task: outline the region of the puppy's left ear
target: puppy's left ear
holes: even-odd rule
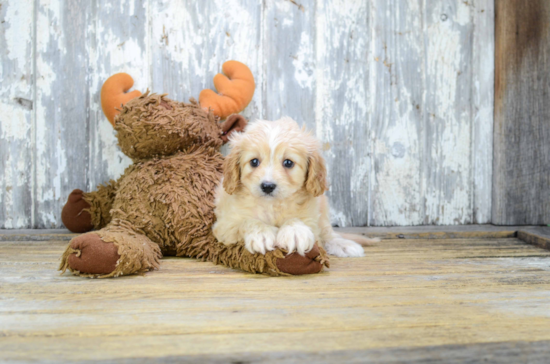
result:
[[[305,189],[315,197],[322,195],[328,188],[327,175],[325,161],[317,149],[309,156],[308,161],[308,167],[307,176],[305,184]]]
[[[234,132],[242,132],[245,128],[247,124],[247,120],[241,115],[237,114],[233,114],[228,116],[226,120],[221,124],[222,133],[221,138],[224,144],[228,142],[229,136]]]

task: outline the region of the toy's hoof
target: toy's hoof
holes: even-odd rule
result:
[[[91,207],[83,198],[84,192],[78,189],[74,189],[71,193],[68,198],[67,202],[63,208],[61,217],[62,221],[66,228],[72,232],[79,233],[87,232],[93,229],[92,219],[90,213],[83,210]]]
[[[311,251],[302,256],[297,253],[293,253],[288,255],[283,258],[279,258],[276,263],[279,270],[285,273],[293,275],[297,275],[312,274],[319,273],[323,268],[323,263],[317,259],[321,254],[321,253],[317,244],[315,244]]]
[[[68,256],[68,266],[73,270],[88,274],[109,274],[115,270],[117,262],[120,258],[117,247],[112,242],[105,242],[95,233],[89,233],[76,237],[71,241],[70,246],[74,251]]]

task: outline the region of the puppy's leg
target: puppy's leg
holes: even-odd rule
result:
[[[239,233],[244,239],[245,247],[249,252],[265,254],[267,251],[271,251],[275,249],[275,243],[278,229],[276,227],[268,225],[258,220],[249,219],[242,222],[239,228]]]
[[[351,240],[346,239],[335,233],[334,232],[329,240],[324,242],[325,248],[328,254],[333,255],[339,257],[360,257],[364,256],[364,251],[363,247],[359,244]]]
[[[220,219],[213,225],[213,233],[217,240],[225,245],[232,245],[244,240],[246,249],[251,253],[259,253],[264,254],[268,251],[274,250],[277,233],[278,228],[266,224],[259,220],[253,219],[246,219],[242,220],[238,219],[224,218],[220,215]]]
[[[246,249],[252,253],[260,253],[264,254],[268,251],[273,251],[277,233],[277,228],[266,224],[259,220],[243,216],[234,211],[224,211],[218,206],[216,211],[217,219],[213,226],[213,233],[217,240],[225,245],[230,245],[244,241]]]
[[[312,249],[315,243],[315,236],[311,228],[298,219],[290,219],[283,224],[279,229],[277,236],[276,246],[287,250],[290,254],[295,250],[301,255],[303,256]]]
[[[321,240],[328,254],[340,257],[359,257],[364,256],[364,251],[361,245],[354,241],[343,237],[339,234],[335,233],[330,223],[328,199],[324,196],[320,196],[319,199],[320,216],[319,221],[319,225],[321,233]]]

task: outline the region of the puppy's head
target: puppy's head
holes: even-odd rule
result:
[[[231,151],[225,161],[223,186],[227,193],[232,194],[240,189],[246,189],[252,196],[276,199],[284,199],[301,190],[305,191],[313,196],[318,196],[324,193],[327,187],[325,162],[320,153],[319,143],[311,134],[300,128],[296,122],[290,118],[283,118],[277,121],[258,121],[247,126],[244,133],[238,134],[231,138],[230,143]]]

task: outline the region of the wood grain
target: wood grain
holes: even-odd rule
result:
[[[376,362],[377,357],[387,358],[395,351],[432,359],[464,353],[471,347],[479,356],[506,345],[512,353],[519,346],[524,348],[523,356],[539,341],[550,340],[548,296],[550,292],[549,252],[512,239],[479,239],[385,240],[366,249],[366,257],[354,259],[332,259],[330,270],[320,275],[285,278],[272,278],[247,274],[196,260],[175,258],[163,259],[160,270],[146,275],[104,280],[83,279],[69,275],[59,276],[55,269],[66,241],[0,242],[0,361],[63,361],[148,359],[152,361],[174,360],[197,355],[206,361],[230,356],[242,361],[246,356],[275,358],[286,354],[290,358],[325,356],[329,358],[344,352],[369,353],[376,356],[363,356],[363,361]]]
[[[369,55],[372,66],[370,97],[372,101],[371,124],[373,159],[371,174],[370,212],[369,225],[423,225],[425,213],[425,191],[422,171],[424,163],[423,142],[425,137],[423,117],[424,112],[425,74],[425,60],[422,21],[423,10],[420,1],[410,1],[402,0],[386,1],[375,1],[372,18],[374,32],[372,36],[374,54]]]
[[[426,89],[423,119],[425,127],[423,176],[425,205],[425,214],[423,224],[458,224],[471,223],[473,219],[472,195],[473,191],[472,138],[471,90],[472,74],[472,35],[473,31],[472,10],[470,3],[462,0],[450,1],[427,0],[425,4],[424,20]]]
[[[167,93],[174,99],[187,102],[190,97],[198,98],[200,91],[206,88],[214,89],[213,82],[214,75],[221,72],[222,64],[228,60],[235,59],[248,65],[256,78],[257,87],[262,81],[262,72],[260,68],[261,46],[261,4],[239,0],[225,1],[188,2],[155,0],[152,4],[151,28],[152,90]],[[262,111],[262,94],[258,86],[254,97],[244,116],[255,118],[259,117]]]
[[[492,203],[492,120],[493,100],[494,8],[491,0],[368,1],[338,0],[263,1],[221,0],[196,2],[157,0],[86,1],[66,0],[32,1],[2,1],[1,56],[0,177],[0,228],[61,228],[60,212],[69,192],[76,187],[87,190],[120,175],[131,161],[119,151],[112,128],[103,116],[99,102],[101,83],[114,72],[128,72],[134,77],[136,89],[168,94],[181,102],[213,86],[212,78],[229,58],[249,64],[257,83],[255,97],[243,114],[251,119],[277,119],[287,114],[316,133],[322,143],[329,170],[333,223],[340,226],[440,225],[490,222]],[[534,180],[544,185],[544,176]],[[497,160],[495,166],[506,166]]]
[[[550,118],[550,107],[548,103],[550,88],[550,75],[548,71],[550,55],[550,4],[543,0],[525,2],[514,0],[508,1],[496,0],[495,108],[493,195],[492,218],[495,224],[548,224],[550,220],[550,144],[550,128],[547,123]]]
[[[287,1],[265,1],[264,17],[265,25],[263,44],[265,55],[265,79],[264,118],[270,120],[276,120],[284,116],[289,116],[315,133],[315,113],[316,63],[316,38],[315,28],[316,4],[315,0]]]
[[[315,100],[315,124],[317,135],[323,142],[324,155],[327,165],[330,188],[327,194],[332,203],[330,207],[333,223],[342,226],[366,226],[369,222],[369,202],[371,169],[371,139],[369,135],[369,63],[366,57],[370,48],[370,37],[364,36],[370,32],[369,21],[369,8],[365,2],[350,1],[336,2],[328,0],[317,2],[316,30],[317,28],[316,42],[317,46]]]
[[[492,198],[493,154],[491,148],[487,151],[487,146],[493,146],[494,100],[494,43],[487,39],[494,39],[495,31],[494,0],[477,0],[473,3],[473,32],[471,78],[472,98],[471,102],[473,131],[472,132],[472,156],[473,200],[472,223],[477,224],[491,222],[492,204]]]
[[[452,364],[473,363],[519,363],[542,364],[547,362],[550,341],[538,341],[536,342],[506,342],[463,345],[448,345],[414,348],[373,349],[367,350],[341,350],[328,353],[324,352],[320,353],[315,352],[309,353],[283,351],[266,353],[251,353],[243,352],[230,354],[208,355],[178,355],[155,358],[156,363],[214,363],[218,364],[227,363],[238,363],[242,362],[251,364],[264,363],[281,363],[298,364],[306,362],[312,362],[321,364],[334,363],[424,363],[434,360]],[[132,363],[150,363],[150,358],[131,358]],[[109,363],[127,363],[126,359],[108,360]]]
[[[348,233],[357,234],[369,237],[377,237],[383,239],[454,239],[459,238],[464,239],[511,238],[516,237],[523,231],[528,233],[535,232],[544,232],[549,228],[533,226],[506,226],[484,225],[469,225],[431,226],[384,227],[357,227],[335,228],[336,233]],[[0,241],[34,241],[57,240],[68,241],[79,234],[70,233],[67,229],[29,229],[13,230],[0,230]]]
[[[520,239],[525,242],[550,251],[550,227],[528,227],[520,230],[517,235],[518,239]]]
[[[87,190],[94,190],[98,184],[104,183],[122,174],[125,168],[131,164],[131,160],[121,152],[112,126],[107,120],[102,112],[100,100],[100,93],[103,82],[112,74],[123,72],[130,74],[134,80],[134,89],[144,92],[151,86],[150,77],[149,46],[150,41],[148,21],[150,14],[147,0],[125,0],[114,3],[107,0],[97,0],[92,3],[90,18],[94,20],[88,24],[90,31],[88,47],[90,51],[88,62],[89,71],[88,78],[88,123],[90,138],[89,142],[90,150],[87,168]]]
[[[63,0],[52,3],[45,1],[37,1],[36,42],[36,111],[35,118],[36,140],[33,146],[36,157],[33,162],[35,175],[33,212],[34,216],[33,228],[52,228],[60,225],[61,210],[70,191],[76,188],[87,189],[87,167],[89,159],[89,130],[87,120],[88,98],[86,61],[89,56],[89,50],[86,45],[88,37],[88,24],[91,11],[91,3],[74,0]]]
[[[34,100],[33,64],[34,48],[34,0],[10,0],[1,2],[0,13],[0,19],[9,21],[0,21],[0,153],[0,229],[23,227],[31,227],[33,223],[33,144],[34,130],[33,126]]]

